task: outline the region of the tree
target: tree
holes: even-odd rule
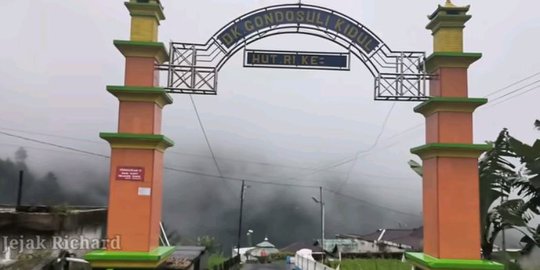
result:
[[[526,144],[513,137],[509,137],[509,143],[516,156],[520,159],[521,165],[518,171],[519,177],[514,180],[513,185],[517,190],[517,195],[524,198],[515,212],[516,215],[521,215],[524,221],[532,219],[534,215],[540,215],[540,139],[537,139],[532,146]],[[520,241],[526,245],[521,252],[525,253],[529,253],[535,245],[540,247],[540,225],[535,228],[531,228],[525,224],[524,229],[528,231],[523,233],[526,235]],[[540,130],[540,120],[535,120],[535,128]]]
[[[507,213],[503,210],[513,205],[514,202],[503,203],[497,207],[491,208],[495,202],[503,200],[508,197],[511,191],[511,183],[517,176],[515,169],[515,165],[506,159],[513,156],[510,148],[508,130],[503,128],[494,142],[489,142],[492,146],[491,150],[487,151],[480,159],[479,164],[480,188],[480,210],[481,232],[481,246],[484,257],[490,259],[493,250],[494,242],[498,234],[508,226],[508,223],[503,222],[502,217],[499,213]]]
[[[26,149],[22,147],[19,147],[17,151],[15,153],[15,161],[18,163],[24,163],[26,160],[28,156]]]
[[[166,234],[166,236],[170,244],[174,246],[179,245],[181,245],[181,237],[177,230],[172,229],[167,225],[164,222],[163,227],[163,228]]]
[[[494,142],[490,142],[492,149],[483,154],[479,162],[480,186],[480,211],[482,238],[482,253],[485,258],[491,259],[495,240],[499,233],[507,229],[515,229],[524,235],[520,242],[525,243],[522,253],[528,253],[536,246],[540,246],[540,226],[533,228],[528,225],[529,221],[536,215],[540,215],[540,140],[536,140],[532,146],[523,143],[510,135],[507,129],[503,129]],[[408,164],[417,174],[422,175],[423,171],[422,165],[411,159]],[[507,199],[512,192],[517,192],[518,198],[512,199]],[[535,128],[540,130],[540,120],[535,120]]]
[[[197,237],[197,243],[199,246],[203,246],[206,247],[207,252],[211,254],[216,252],[219,246],[214,237],[206,235],[205,236]]]

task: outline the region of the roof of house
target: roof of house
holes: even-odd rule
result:
[[[256,243],[256,247],[261,248],[275,248],[275,246],[267,240],[269,239],[267,238],[265,238],[264,241],[257,244]]]
[[[413,250],[421,250],[423,246],[423,227],[417,227],[419,228],[407,229],[379,229],[376,231],[369,234],[363,235],[353,234],[339,235],[338,238],[347,238],[360,239],[374,242],[376,241],[380,242],[384,242],[395,243],[395,244],[408,246]]]
[[[202,246],[176,246],[174,251],[157,269],[163,270],[172,269],[188,269],[193,263],[197,259],[206,252],[206,248]]]
[[[295,242],[279,250],[282,252],[291,253],[295,253],[299,250],[304,249],[311,249],[314,253],[318,253],[322,252],[322,249],[318,246],[314,246],[313,243],[299,242]]]
[[[324,239],[324,245],[323,247],[325,251],[333,253],[337,251],[338,246],[339,250],[343,253],[356,253],[359,249],[361,245],[362,239],[355,239],[355,237],[342,237],[344,238],[332,239]],[[317,239],[315,245],[320,246],[321,239]]]
[[[25,230],[43,232],[52,232],[76,230],[83,226],[97,225],[104,226],[106,225],[107,208],[99,207],[75,207],[53,206],[0,206],[0,227],[3,231],[10,230]]]

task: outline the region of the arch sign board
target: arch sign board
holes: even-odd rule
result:
[[[424,69],[425,53],[416,51],[393,51],[376,35],[361,23],[341,13],[324,7],[299,3],[270,6],[253,11],[239,17],[226,25],[216,33],[204,44],[176,42],[171,42],[169,63],[160,65],[159,69],[168,72],[166,91],[173,93],[198,94],[217,94],[217,75],[225,63],[238,51],[259,40],[281,34],[302,34],[320,37],[336,44],[345,49],[345,53],[359,59],[373,76],[375,81],[375,100],[419,101],[427,99],[425,81],[429,78]],[[289,56],[272,53],[261,56],[275,58],[277,64],[264,63],[264,67],[307,68],[316,69],[349,70],[349,66],[336,66],[336,62],[329,67],[320,62],[318,57],[312,57],[308,62],[306,57],[317,54],[309,51],[305,57],[296,58],[295,64],[284,64],[286,59],[293,60]],[[244,61],[245,66],[252,67],[261,65]],[[297,66],[298,61],[305,63]]]
[[[378,47],[380,43],[376,37],[368,32],[361,26],[354,22],[338,14],[323,10],[299,6],[301,7],[286,7],[269,10],[264,10],[251,15],[236,22],[225,29],[218,37],[224,46],[228,48],[244,39],[249,35],[264,29],[274,27],[283,24],[303,24],[330,30],[345,36],[362,49],[366,54],[370,54]]]

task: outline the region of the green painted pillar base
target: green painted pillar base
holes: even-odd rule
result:
[[[504,265],[499,263],[487,260],[474,260],[452,259],[441,259],[433,257],[424,253],[418,253],[407,252],[405,255],[406,260],[418,269],[427,270],[494,270],[504,270]]]
[[[98,250],[87,253],[84,257],[84,259],[90,262],[92,269],[155,269],[161,264],[175,251],[175,246],[170,247],[159,247],[150,252],[136,252],[114,251]]]

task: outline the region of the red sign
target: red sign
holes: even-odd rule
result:
[[[116,179],[119,180],[142,181],[144,180],[144,168],[142,167],[117,167],[116,174]]]

